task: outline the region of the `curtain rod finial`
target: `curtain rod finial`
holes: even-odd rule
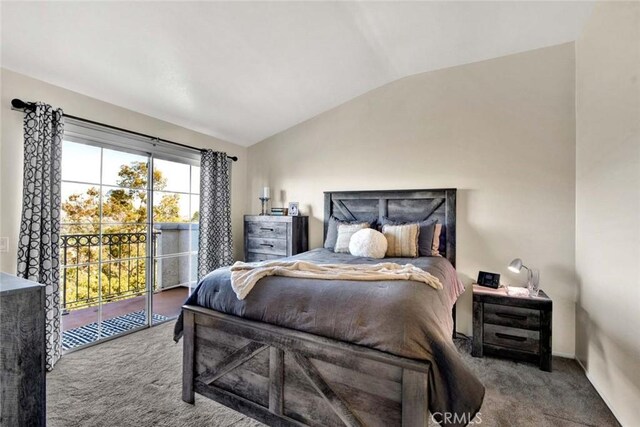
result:
[[[25,102],[20,99],[16,98],[13,98],[11,102],[13,108],[17,110],[30,110],[35,108],[35,104],[33,103]]]
[[[27,104],[23,101],[17,98],[13,98],[15,99],[12,99],[11,103],[14,108],[22,109],[27,107]]]

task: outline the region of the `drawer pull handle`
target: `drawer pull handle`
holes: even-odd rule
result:
[[[264,231],[268,231],[273,232],[274,230],[273,228],[269,228],[261,227],[260,230]]]
[[[527,339],[526,337],[514,336],[514,335],[499,333],[495,333],[495,335],[499,338],[505,339],[522,342],[526,341]]]
[[[260,246],[270,247],[272,248],[275,246],[271,244],[260,244]]]
[[[526,320],[528,316],[514,314],[501,312],[495,312],[496,316],[501,317],[517,320]]]

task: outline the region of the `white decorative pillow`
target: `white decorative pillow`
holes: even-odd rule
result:
[[[392,225],[384,225],[382,229],[383,234],[387,240],[388,244],[386,256],[389,257],[418,257],[418,240],[420,228],[418,223],[412,223],[414,224]]]
[[[334,252],[339,253],[349,253],[349,243],[352,236],[358,231],[369,227],[369,223],[358,223],[356,224],[342,224],[338,225],[338,233],[335,246],[334,248]]]
[[[357,231],[352,236],[349,243],[349,252],[355,256],[367,257],[379,259],[384,258],[387,250],[387,240],[383,234],[375,230],[370,228]]]

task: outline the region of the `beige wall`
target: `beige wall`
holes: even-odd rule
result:
[[[249,148],[248,205],[253,212],[259,212],[258,190],[265,185],[272,186],[276,204],[299,200],[303,214],[310,214],[310,245],[316,247],[322,245],[323,190],[396,189],[458,187],[458,224],[457,267],[465,284],[471,283],[480,269],[502,273],[506,282],[523,283],[523,277],[508,273],[506,265],[518,255],[528,264],[540,268],[542,286],[554,300],[553,352],[574,356],[574,310],[575,282],[574,265],[575,169],[574,44],[570,43],[486,61],[412,76],[379,88],[261,142]],[[468,290],[460,301],[458,313],[459,331],[471,334],[471,294]]]
[[[10,110],[10,101],[14,98],[33,101],[38,100],[63,108],[67,113],[74,115],[197,147],[226,151],[230,155],[239,155],[239,161],[233,164],[232,175],[232,194],[233,232],[236,237],[235,253],[238,258],[242,258],[242,215],[245,204],[247,149],[242,147],[119,107],[4,69],[2,69],[1,84],[0,116],[1,124],[0,157],[2,161],[0,165],[0,236],[8,236],[10,240],[10,249],[8,253],[0,253],[0,271],[16,273],[16,244],[18,236],[21,210],[23,146],[22,113]]]
[[[586,369],[589,378],[623,425],[631,426],[640,423],[640,260],[640,3],[611,2],[598,4],[576,45],[577,146],[576,187],[576,267],[579,278],[579,289],[576,310],[576,356]]]

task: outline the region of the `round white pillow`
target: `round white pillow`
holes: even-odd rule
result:
[[[354,233],[349,242],[349,252],[355,256],[367,257],[379,259],[384,257],[386,253],[388,244],[386,238],[382,233],[370,228],[365,228]]]

